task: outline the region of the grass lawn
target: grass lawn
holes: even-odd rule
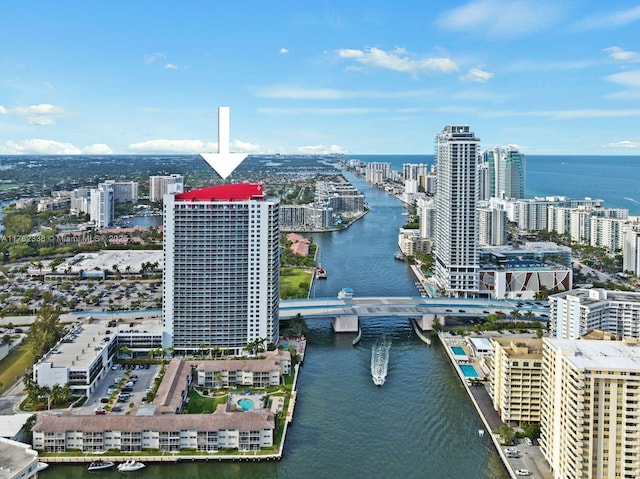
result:
[[[27,369],[31,367],[33,363],[33,355],[29,344],[24,342],[11,351],[0,363],[0,394],[4,393],[8,388],[14,384],[16,380],[22,377]]]
[[[280,296],[284,299],[303,299],[308,297],[309,290],[312,278],[312,271],[309,269],[288,267],[282,269],[280,277]]]
[[[203,414],[215,412],[218,404],[225,404],[227,400],[227,395],[221,396],[222,397],[204,396],[200,395],[195,389],[189,391],[190,401],[186,408],[187,414]]]

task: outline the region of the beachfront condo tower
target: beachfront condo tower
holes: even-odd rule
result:
[[[164,254],[165,270],[163,288],[163,347],[182,352],[199,352],[216,348],[227,350],[234,354],[242,354],[247,344],[260,338],[273,343],[278,339],[279,283],[279,200],[265,198],[262,183],[242,183],[220,185],[164,196]]]
[[[443,294],[455,297],[475,297],[478,291],[478,272],[479,266],[477,216],[476,205],[478,198],[478,181],[477,160],[480,141],[467,125],[448,125],[436,136],[436,186],[435,279]]]
[[[480,153],[479,166],[481,174],[480,199],[487,200],[492,197],[502,199],[519,199],[525,197],[525,155],[512,146],[506,147],[496,147],[492,149],[486,150]]]

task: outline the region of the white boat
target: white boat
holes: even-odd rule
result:
[[[96,471],[109,469],[114,467],[114,463],[115,462],[98,460],[99,461],[95,461],[91,462],[87,468],[88,471]]]
[[[37,465],[37,472],[40,472],[48,468],[49,466],[49,464],[45,462],[38,462]]]
[[[354,292],[352,288],[344,288],[338,293],[337,298],[340,299],[352,299],[353,297]]]
[[[389,351],[392,343],[384,337],[377,340],[372,349],[371,364],[371,373],[374,384],[378,386],[382,386],[386,379],[389,356]]]
[[[130,460],[132,461],[127,461],[118,465],[117,467],[118,471],[123,472],[131,472],[139,470],[145,467],[146,467],[144,463],[137,461]]]

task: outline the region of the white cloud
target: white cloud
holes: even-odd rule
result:
[[[609,54],[610,57],[615,60],[620,62],[631,63],[640,62],[640,53],[633,51],[623,51],[620,47],[615,46],[604,49],[603,51]]]
[[[10,140],[5,143],[5,154],[40,154],[44,155],[55,154],[75,155],[83,153],[82,151],[71,143],[64,143],[52,140],[40,139],[31,139],[29,140],[16,141]]]
[[[289,50],[286,48],[281,48],[279,52],[281,54],[285,54],[289,53]]]
[[[337,51],[339,57],[344,59],[353,60],[362,65],[413,74],[439,72],[446,73],[457,71],[458,68],[455,62],[449,58],[441,57],[417,59],[413,59],[409,53],[403,48],[397,48],[388,52],[378,48],[373,47],[362,50],[352,49],[341,49]]]
[[[54,89],[53,85],[47,81],[46,81],[42,84],[48,89]]]
[[[640,20],[640,5],[626,10],[621,10],[606,14],[599,13],[583,19],[576,23],[575,28],[582,30],[587,30],[597,28],[609,28],[625,26]]]
[[[4,108],[1,104],[0,107],[0,115],[7,114],[8,112],[6,108]]]
[[[204,142],[200,140],[180,140],[158,139],[135,143],[130,145],[128,149],[136,152],[149,153],[191,153],[195,154],[210,151],[217,151],[217,142]]]
[[[37,104],[39,105],[23,106],[18,106],[8,111],[11,113],[24,118],[31,124],[38,125],[55,125],[55,117],[70,115],[68,111],[62,107],[49,104]]]
[[[640,88],[640,70],[636,70],[634,71],[629,71],[621,72],[607,76],[605,79],[610,82],[634,88]]]
[[[349,151],[337,145],[331,145],[327,146],[323,145],[315,145],[313,146],[306,146],[296,147],[295,151],[302,154],[345,154]]]
[[[170,63],[166,63],[163,68],[166,69],[178,69],[178,66],[175,65]]]
[[[235,140],[231,142],[230,151],[240,153],[259,153],[261,150],[259,145],[253,144],[248,142],[244,142],[239,140]]]
[[[98,155],[107,155],[114,154],[112,150],[108,145],[104,144],[94,144],[84,148],[83,151],[85,154]]]
[[[640,148],[640,142],[636,141],[622,140],[624,141],[620,141],[611,143],[604,145],[605,148],[620,148],[631,149]]]
[[[493,77],[493,73],[489,72],[476,68],[471,68],[466,74],[461,76],[460,79],[463,81],[467,81],[484,83]]]
[[[144,62],[147,64],[153,63],[159,60],[161,60],[166,59],[166,55],[164,53],[156,52],[145,56]]]
[[[511,37],[521,37],[544,29],[556,22],[563,12],[555,2],[540,0],[476,0],[446,12],[437,20],[437,24],[444,29],[454,31],[487,35],[498,38]]]

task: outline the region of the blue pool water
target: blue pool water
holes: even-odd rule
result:
[[[451,348],[454,354],[455,355],[462,356],[466,356],[466,354],[463,348],[458,346],[452,346]]]
[[[459,366],[466,378],[477,378],[478,374],[474,367],[471,365],[461,365]]]
[[[247,398],[243,398],[238,401],[238,405],[244,410],[242,411],[248,411],[254,408],[254,404],[253,401]]]

